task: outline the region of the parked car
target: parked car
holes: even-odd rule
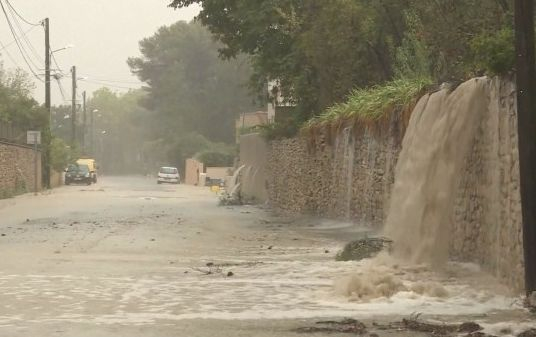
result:
[[[97,183],[97,165],[95,159],[87,158],[80,158],[82,159],[78,159],[76,163],[80,165],[87,165],[89,168],[90,173],[92,180],[93,183]]]
[[[157,181],[158,184],[167,183],[180,184],[180,175],[178,169],[175,167],[162,167],[159,169]]]
[[[69,185],[73,183],[77,183],[82,184],[91,185],[93,179],[91,175],[89,166],[81,164],[73,164],[68,167],[65,174],[65,185]]]

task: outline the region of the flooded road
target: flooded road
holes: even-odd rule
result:
[[[404,267],[386,258],[357,262],[335,262],[335,255],[349,239],[362,235],[363,230],[351,225],[308,219],[292,220],[274,217],[264,210],[253,207],[219,207],[216,196],[207,190],[188,186],[159,186],[152,178],[104,178],[93,186],[66,186],[40,196],[27,195],[0,202],[0,336],[304,336],[295,329],[314,325],[318,319],[341,319],[349,316],[367,323],[373,332],[372,322],[387,323],[421,312],[425,318],[450,322],[477,321],[492,333],[507,336],[531,325],[531,319],[521,311],[519,301],[472,265],[451,263],[441,274],[423,266]],[[379,336],[421,336],[414,332],[381,330]]]

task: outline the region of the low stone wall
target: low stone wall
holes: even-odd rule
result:
[[[7,196],[18,193],[34,191],[35,187],[35,154],[32,148],[14,144],[0,142],[0,192]],[[37,165],[38,169],[37,176],[37,182],[38,190],[40,190],[42,185],[41,180],[41,156],[39,151]]]

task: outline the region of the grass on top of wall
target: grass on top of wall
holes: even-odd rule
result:
[[[303,131],[309,131],[313,129],[328,127],[346,122],[368,125],[373,124],[387,117],[394,111],[398,109],[405,109],[414,105],[416,101],[433,82],[429,79],[425,78],[409,79],[402,78],[368,88],[354,90],[350,93],[346,102],[336,104],[328,109],[320,115],[313,118],[304,124]]]

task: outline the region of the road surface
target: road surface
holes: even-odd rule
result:
[[[449,276],[441,278],[430,271],[400,269],[395,273],[403,279],[399,284],[391,278],[392,270],[353,262],[335,262],[335,255],[345,242],[363,230],[350,225],[310,219],[297,221],[274,217],[266,210],[248,206],[220,207],[216,196],[207,189],[181,185],[157,185],[153,179],[137,177],[108,177],[91,186],[66,186],[38,196],[26,195],[0,202],[0,336],[126,336],[303,336],[299,328],[315,327],[318,319],[351,317],[366,322],[369,332],[376,331],[371,322],[389,323],[407,317],[413,312],[426,312],[431,319],[440,317],[446,321],[483,320],[495,331],[505,324],[492,317],[512,317],[518,327],[530,324],[513,303],[516,298],[482,289],[473,290],[468,266],[453,267]],[[360,270],[356,275],[383,275],[387,269],[389,276],[371,281],[378,287],[369,290],[371,298],[354,298],[344,293],[348,282],[347,274]],[[401,287],[403,282],[405,289],[390,298],[374,291],[390,286]],[[420,336],[413,332],[379,330],[379,336]],[[417,282],[416,278],[431,279],[430,285]],[[452,281],[453,277],[465,278],[464,284]],[[315,336],[330,335],[319,332]]]

